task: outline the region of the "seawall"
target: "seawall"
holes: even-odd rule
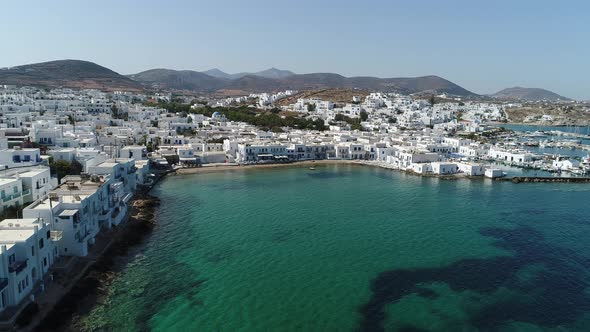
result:
[[[513,183],[590,183],[590,178],[576,177],[514,177],[510,178],[497,178],[496,181],[509,181]]]

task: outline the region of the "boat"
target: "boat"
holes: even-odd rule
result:
[[[315,167],[309,167],[309,170],[315,170]]]

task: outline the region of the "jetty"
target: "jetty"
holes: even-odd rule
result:
[[[513,177],[509,178],[500,178],[494,179],[497,181],[509,181],[513,183],[590,183],[590,177]]]

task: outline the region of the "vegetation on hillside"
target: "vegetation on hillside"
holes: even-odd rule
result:
[[[362,118],[351,118],[343,114],[337,114],[334,119],[336,121],[342,121],[347,123],[350,124],[352,130],[363,130],[363,127],[361,126]],[[361,115],[364,114],[367,116],[366,112],[362,112]]]
[[[280,133],[280,127],[288,127],[300,129],[318,130],[322,131],[327,129],[322,119],[312,120],[296,116],[281,116],[271,111],[260,110],[244,106],[232,107],[220,107],[214,108],[207,106],[195,109],[191,109],[190,104],[186,104],[173,102],[168,103],[164,102],[156,103],[152,102],[145,105],[163,108],[173,112],[183,112],[197,114],[202,114],[210,117],[214,112],[218,112],[222,114],[230,121],[244,122],[258,127],[264,130],[272,130]]]

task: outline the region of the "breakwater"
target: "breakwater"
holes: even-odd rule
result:
[[[590,178],[576,177],[513,177],[511,178],[498,178],[495,180],[502,181],[509,181],[513,183],[590,183]]]

